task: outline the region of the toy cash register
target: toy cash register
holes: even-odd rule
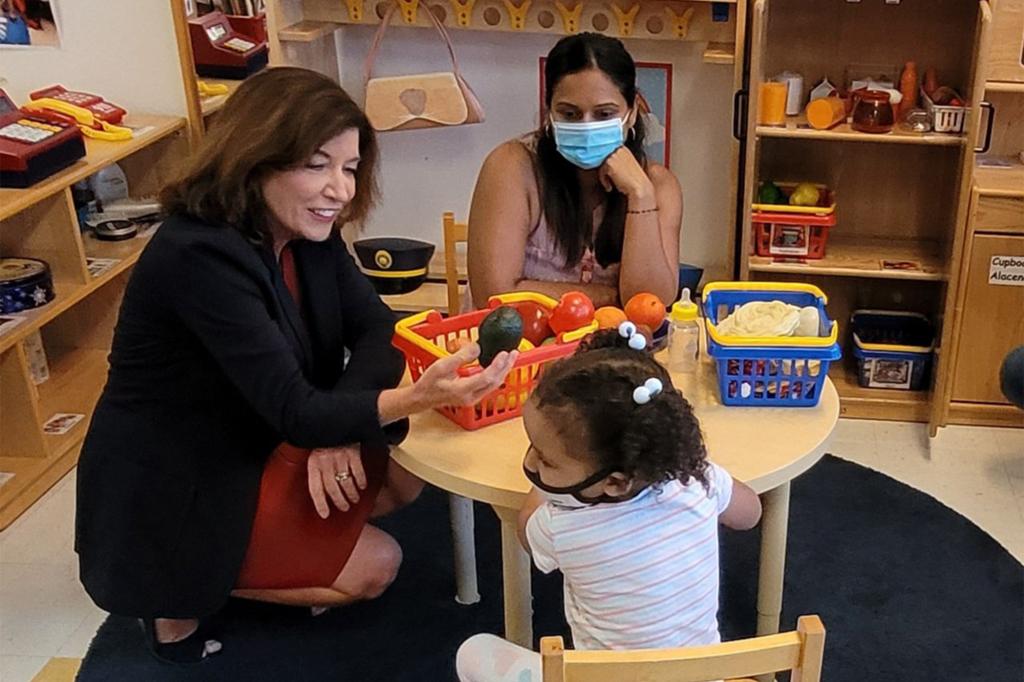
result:
[[[4,91],[0,89],[0,187],[22,188],[27,187],[65,168],[84,156],[86,151],[82,135],[74,119],[52,111],[23,111],[18,109]]]
[[[266,66],[268,59],[268,49],[266,44],[234,31],[223,12],[214,11],[197,18],[189,18],[189,32],[192,45],[196,71],[200,76],[236,79],[242,79]]]

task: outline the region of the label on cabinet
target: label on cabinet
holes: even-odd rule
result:
[[[993,255],[990,261],[988,284],[993,285],[1020,286],[1024,287],[1024,257]]]

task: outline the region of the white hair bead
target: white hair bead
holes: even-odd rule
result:
[[[645,349],[647,346],[647,341],[643,335],[638,333],[634,333],[629,337],[628,344],[629,348],[640,351]]]
[[[633,399],[636,404],[643,405],[649,402],[652,396],[645,386],[637,386],[633,392]]]
[[[618,328],[619,335],[624,338],[629,339],[637,333],[637,329],[635,324],[627,320],[621,323]]]
[[[663,389],[663,384],[657,377],[653,377],[645,380],[644,386],[652,397],[660,393]]]

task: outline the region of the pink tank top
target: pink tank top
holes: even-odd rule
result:
[[[533,227],[528,237],[526,247],[521,278],[525,279],[550,282],[590,284],[597,284],[618,287],[620,264],[615,262],[604,268],[598,263],[592,248],[586,248],[579,263],[568,266],[542,213],[537,224]],[[604,205],[595,209],[593,216],[593,229],[591,242],[593,242],[604,215]],[[530,135],[519,140],[533,155],[534,151],[533,137]],[[463,300],[463,311],[473,309],[468,285]]]

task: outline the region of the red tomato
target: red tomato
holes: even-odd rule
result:
[[[523,320],[523,338],[527,339],[535,346],[540,346],[545,339],[553,334],[549,324],[549,314],[543,306],[530,301],[513,304]]]
[[[558,304],[551,314],[549,321],[552,330],[557,334],[568,332],[584,326],[593,321],[595,313],[595,308],[589,297],[580,292],[569,292],[562,295]]]

